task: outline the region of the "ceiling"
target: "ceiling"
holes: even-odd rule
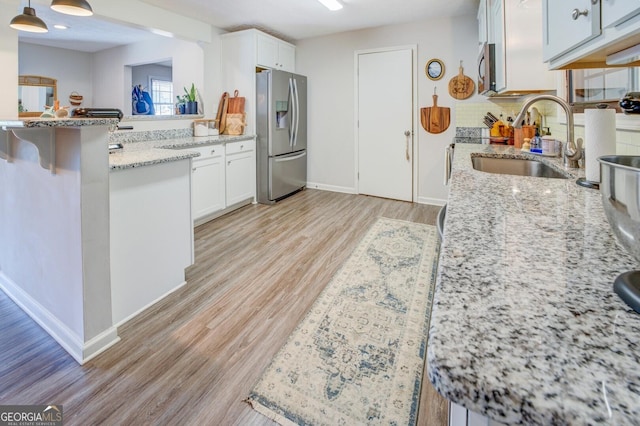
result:
[[[393,24],[475,13],[479,0],[338,0],[344,5],[343,9],[333,12],[329,11],[316,0],[187,0],[140,0],[145,3],[205,22],[226,31],[231,31],[249,28],[257,28],[288,41],[293,41],[335,33]],[[89,52],[93,52],[158,36],[146,30],[108,21],[95,17],[75,17],[58,13],[43,5],[35,6],[37,15],[47,23],[50,32],[43,34],[19,33],[20,41]],[[54,29],[53,24],[62,23],[71,27],[66,30]]]

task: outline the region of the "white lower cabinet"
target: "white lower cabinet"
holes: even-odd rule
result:
[[[449,426],[507,426],[504,424],[493,420],[480,414],[470,411],[463,407],[450,401],[449,404]]]
[[[207,154],[201,153],[201,157],[194,158],[192,162],[192,201],[193,217],[194,221],[200,219],[225,208],[225,151],[223,146],[219,145],[208,146],[201,150]]]
[[[255,144],[253,140],[229,143],[226,147],[226,204],[229,206],[254,198],[256,190],[256,174]]]
[[[193,158],[191,162],[192,166],[191,193],[193,224],[197,226],[239,207],[255,201],[256,183],[255,139],[248,139],[229,143],[180,148],[186,150],[199,152],[200,156]]]

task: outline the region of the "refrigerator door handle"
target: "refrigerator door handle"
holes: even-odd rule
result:
[[[275,162],[283,162],[292,161],[303,157],[307,155],[305,150],[305,152],[300,153],[299,155],[282,158],[278,158],[273,161]]]
[[[294,118],[295,102],[295,96],[294,91],[293,78],[289,78],[289,92],[288,96],[290,101],[289,109],[292,115],[291,118],[291,123],[289,127],[289,145],[291,148],[294,146],[295,134],[294,128],[294,124],[295,116]]]
[[[299,99],[297,84],[297,81],[294,77],[293,82],[295,98],[295,119],[294,146],[296,146],[297,142],[299,123],[300,112]]]

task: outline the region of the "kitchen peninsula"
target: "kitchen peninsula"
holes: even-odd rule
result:
[[[2,185],[0,207],[0,286],[13,300],[53,337],[81,364],[118,341],[117,331],[112,322],[109,259],[109,173],[107,144],[109,127],[117,125],[117,119],[74,119],[40,119],[0,122],[0,181]]]
[[[122,151],[109,155],[108,144],[118,120],[112,119],[40,119],[0,122],[0,181],[3,187],[0,208],[0,287],[71,354],[81,364],[119,341],[117,327],[163,297],[185,284],[184,269],[193,263],[192,174],[192,158],[199,157],[202,146],[219,146],[249,140],[253,142],[254,136],[197,138],[189,137],[156,141],[125,143]],[[255,191],[243,201],[252,202]]]
[[[599,192],[576,185],[575,178],[585,170],[564,169],[556,158],[542,158],[505,146],[456,144],[428,346],[428,375],[438,392],[451,401],[471,411],[501,422],[525,424],[636,424],[640,414],[640,374],[637,367],[640,360],[640,317],[613,292],[613,279],[621,272],[639,268],[637,262],[617,243],[605,218]],[[569,179],[538,178],[481,172],[472,167],[472,156],[507,157],[526,157],[539,160],[568,175]]]

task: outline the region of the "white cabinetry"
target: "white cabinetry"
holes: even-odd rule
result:
[[[480,0],[480,4],[477,17],[478,22],[479,44],[481,46],[486,42],[488,42],[488,31],[487,8],[487,0]]]
[[[575,0],[571,2],[551,0],[543,0],[543,11],[544,57],[551,69],[584,68],[602,68],[613,65],[606,62],[607,56],[620,52],[640,44],[640,0]],[[640,60],[626,64],[619,64],[625,66],[639,66]]]
[[[200,152],[200,157],[195,157],[192,161],[192,200],[193,220],[197,221],[200,219],[225,208],[225,150],[223,145],[209,145],[191,149]]]
[[[200,152],[200,156],[191,159],[191,206],[193,225],[197,226],[247,204],[255,201],[256,185],[255,138],[249,137],[244,140],[191,147],[181,149]]]
[[[247,125],[245,129],[245,134],[255,134],[256,112],[255,96],[256,70],[269,68],[295,72],[295,46],[254,29],[234,32],[221,35],[221,81],[223,89],[231,93],[236,89],[246,98],[245,107]]]
[[[295,46],[268,35],[257,32],[256,36],[257,40],[257,54],[256,61],[258,65],[268,68],[279,69],[293,72],[295,68]]]
[[[495,78],[497,95],[511,95],[555,90],[556,86],[555,76],[549,70],[542,57],[542,31],[541,26],[536,24],[542,20],[542,0],[530,0],[523,4],[520,0],[482,0],[478,11],[479,27],[482,32],[482,25],[481,21],[485,16],[487,20],[487,38],[489,43],[495,44]]]
[[[602,28],[607,28],[621,23],[640,13],[640,2],[637,0],[602,0]]]
[[[593,5],[591,0],[575,0],[571,2],[552,0],[543,0],[543,13],[546,30],[544,34],[543,47],[545,61],[552,59],[594,38],[600,34],[600,4]]]
[[[449,404],[449,426],[505,426],[504,424],[493,420],[480,414],[470,411],[463,407],[450,401]]]
[[[507,87],[506,76],[506,59],[505,30],[506,22],[504,14],[505,10],[504,5],[504,0],[490,0],[490,7],[488,13],[489,24],[488,31],[488,40],[495,45],[495,73],[496,91],[501,92],[505,91]]]
[[[256,189],[256,173],[255,146],[254,140],[246,140],[226,144],[226,203],[228,207],[255,197]]]

